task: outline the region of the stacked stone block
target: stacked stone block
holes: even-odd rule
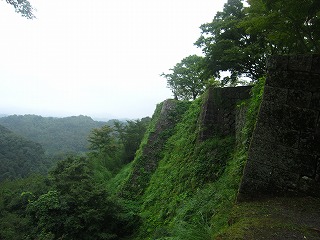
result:
[[[298,56],[275,56],[270,58],[267,65],[267,77],[264,94],[252,140],[249,151],[248,159],[246,164],[242,181],[239,191],[239,199],[249,197],[253,197],[276,194],[277,195],[290,194],[320,196],[320,99],[320,55],[300,55]]]
[[[251,86],[242,86],[240,87],[212,88],[208,89],[207,95],[202,108],[202,112],[200,117],[201,125],[200,140],[202,141],[207,139],[213,136],[222,136],[235,135],[236,123],[236,107],[238,103],[242,100],[248,99],[250,95]]]

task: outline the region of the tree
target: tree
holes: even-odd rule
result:
[[[116,132],[118,132],[118,136],[120,140],[123,145],[123,149],[122,164],[126,164],[130,162],[134,159],[135,155],[136,152],[139,147],[143,137],[150,122],[150,118],[149,117],[145,117],[140,120],[129,120],[124,124],[118,121],[114,123]]]
[[[24,18],[25,17],[29,19],[33,19],[36,18],[34,14],[35,9],[32,6],[28,0],[6,0],[6,2],[14,7],[16,12],[21,14]]]
[[[319,26],[320,22],[320,2],[317,0],[289,0],[285,1],[279,0],[249,0],[250,7],[248,9],[247,19],[243,22],[249,34],[262,34],[267,40],[272,54],[284,54],[318,52],[320,51],[320,30]]]
[[[100,128],[94,128],[91,132],[89,136],[88,140],[90,144],[89,149],[92,150],[109,155],[113,155],[113,153],[116,149],[117,148],[117,144],[115,138],[113,134],[114,130],[109,126],[105,125]]]
[[[320,28],[318,27],[320,23],[320,2],[317,0],[290,0],[286,1],[280,0],[248,0],[249,6],[245,8],[242,0],[229,0],[224,6],[223,11],[217,13],[212,22],[201,25],[202,34],[195,44],[202,49],[205,55],[205,74],[220,77],[221,72],[228,71],[231,75],[221,80],[223,84],[232,83],[236,83],[238,79],[244,76],[251,78],[254,82],[265,74],[265,63],[268,56],[275,54],[307,53],[320,51]]]
[[[4,127],[0,125],[0,181],[7,179],[12,179],[24,177],[32,173],[46,173],[47,169],[48,161],[44,153],[44,151],[41,145],[17,135]]]
[[[40,175],[31,175],[26,178],[22,178],[10,181],[8,180],[0,182],[0,239],[4,240],[15,239],[30,239],[27,237],[32,231],[33,226],[31,220],[26,213],[26,209],[30,201],[37,199],[41,195],[47,192],[48,188],[45,177]]]
[[[241,0],[228,0],[222,12],[217,12],[212,22],[201,25],[202,34],[195,44],[202,49],[205,55],[205,60],[206,68],[205,73],[210,76],[220,77],[222,72],[226,71],[230,72],[230,75],[222,80],[222,84],[233,83],[237,82],[240,76],[245,76],[251,78],[252,80],[256,80],[264,74],[266,54],[266,47],[265,38],[257,33],[253,34],[248,34],[245,26],[240,25],[246,17],[246,11]]]
[[[94,163],[104,169],[104,171],[109,171],[114,172],[120,169],[121,165],[121,155],[123,150],[123,146],[117,137],[115,132],[113,128],[107,125],[105,125],[100,128],[96,128],[92,130],[91,134],[89,136],[88,140],[90,143],[89,149],[92,150],[89,155]]]
[[[178,63],[171,69],[172,73],[167,73],[169,74],[162,73],[161,76],[167,79],[167,87],[171,89],[176,100],[177,99],[188,100],[192,99],[196,99],[200,94],[204,92],[207,82],[208,78],[205,77],[204,72],[204,66],[203,57],[195,55],[191,55],[183,59]]]
[[[31,201],[28,206],[28,212],[35,227],[34,239],[38,239],[42,236],[48,236],[52,239],[117,239],[131,233],[130,226],[134,225],[135,220],[132,215],[124,213],[123,207],[119,204],[117,200],[110,197],[104,186],[97,183],[93,177],[93,170],[88,159],[84,158],[78,158],[72,157],[58,163],[57,167],[50,173],[50,179],[52,187],[48,192],[42,195],[34,201]]]

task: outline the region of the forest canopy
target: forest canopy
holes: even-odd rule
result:
[[[203,78],[198,78],[198,74],[208,79],[212,78],[220,81],[221,86],[241,84],[241,79],[245,78],[250,80],[253,83],[265,75],[265,69],[266,59],[270,56],[276,54],[289,54],[320,53],[320,2],[316,0],[305,0],[307,1],[293,0],[286,1],[280,0],[248,0],[246,5],[243,0],[228,0],[222,11],[217,12],[212,21],[201,25],[201,35],[194,44],[201,49],[204,55],[201,71],[191,74],[194,79],[200,79],[191,86],[196,89],[197,85],[206,86],[202,84]],[[179,72],[174,70],[182,63],[178,63],[172,70],[173,74],[162,74],[167,80],[168,86],[172,91],[175,97],[183,98],[185,92],[190,90],[190,86],[184,83],[190,78],[189,75],[181,80],[178,76]],[[185,72],[192,72],[192,66],[186,66]]]

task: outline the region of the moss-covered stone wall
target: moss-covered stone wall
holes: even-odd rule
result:
[[[250,92],[251,86],[243,86],[239,87],[213,88],[209,88],[206,93],[205,100],[203,104],[202,109],[200,120],[201,122],[200,126],[202,127],[200,134],[200,140],[205,140],[213,136],[222,136],[235,135],[236,127],[236,106],[239,101],[247,99],[250,97]]]
[[[259,113],[258,118],[252,139],[242,181],[239,192],[239,199],[264,195],[281,194],[303,194],[320,197],[320,55],[300,55],[298,56],[275,56],[269,59],[267,67],[267,76],[264,94]]]
[[[162,152],[165,144],[169,137],[172,136],[175,125],[179,122],[183,114],[191,103],[169,99],[168,99],[158,105],[153,116],[148,130],[135,156],[131,170],[131,171],[122,188],[121,195],[131,199],[135,199],[141,196],[148,185],[151,176],[158,166],[158,162],[162,159]]]

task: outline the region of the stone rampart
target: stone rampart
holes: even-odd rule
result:
[[[266,195],[300,194],[320,197],[320,101],[320,55],[299,56],[275,56],[270,58],[267,65],[267,76],[264,93],[255,129],[253,134],[242,181],[239,191],[239,199],[243,199]]]
[[[209,88],[207,94],[202,107],[202,112],[200,118],[201,123],[200,140],[202,141],[207,139],[213,136],[222,136],[235,135],[236,127],[236,106],[239,101],[247,99],[250,97],[251,86],[243,86],[239,87],[213,88]]]
[[[151,176],[156,169],[158,164],[162,157],[162,152],[165,144],[168,139],[172,134],[173,129],[181,117],[183,112],[176,110],[179,106],[178,101],[171,99],[167,99],[160,105],[158,105],[156,110],[151,120],[152,128],[149,132],[149,134],[147,137],[147,141],[140,146],[140,153],[137,153],[133,162],[132,171],[128,177],[120,194],[129,198],[136,198],[142,195],[149,182]]]

